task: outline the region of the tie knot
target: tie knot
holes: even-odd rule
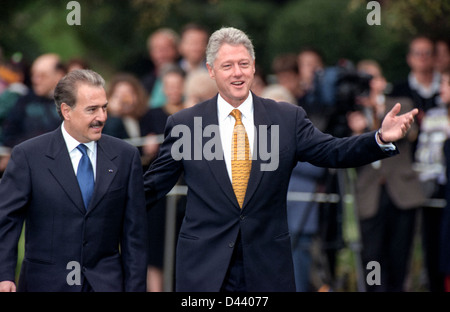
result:
[[[83,144],[79,144],[77,147],[77,149],[84,155],[82,156],[87,156],[87,146]]]
[[[230,114],[230,115],[234,117],[237,122],[241,122],[241,112],[237,109],[233,109]]]

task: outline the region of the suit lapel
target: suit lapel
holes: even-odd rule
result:
[[[47,157],[53,160],[49,166],[49,170],[62,187],[66,194],[74,204],[80,212],[85,213],[84,203],[83,202],[81,193],[72,164],[60,127],[58,127],[54,132],[46,153]]]
[[[260,98],[253,94],[254,116],[254,123],[256,131],[254,139],[253,152],[254,155],[247,189],[242,210],[253,196],[265,172],[261,170],[262,159],[259,156],[258,150],[259,148],[260,126],[267,126],[267,140],[270,140],[271,136],[271,122],[263,102]],[[213,160],[211,161],[206,161],[222,190],[236,207],[239,207],[226,167],[224,160]],[[206,105],[202,119],[204,128],[209,125],[218,125],[217,100],[217,96]],[[203,145],[211,138],[203,138]],[[222,146],[219,148],[223,151]],[[221,142],[220,137],[218,142]]]
[[[267,112],[263,102],[260,98],[253,94],[254,118],[255,134],[254,138],[253,149],[253,157],[250,175],[242,209],[244,209],[247,203],[250,201],[258,187],[263,176],[265,171],[261,171],[261,167],[262,161],[259,152],[261,148],[260,143],[260,138],[261,134],[260,131],[265,131],[265,126],[267,126],[267,140],[270,141],[271,135],[271,123]],[[261,129],[260,126],[264,126]]]
[[[209,167],[218,184],[222,190],[232,203],[237,207],[239,207],[232,185],[227,172],[225,161],[217,159],[211,160],[205,160]],[[208,125],[218,126],[217,96],[208,102],[205,108],[202,118],[202,123],[203,131]],[[221,144],[220,133],[218,133],[219,137],[217,141],[220,146],[215,147],[221,151],[223,159],[223,149]],[[202,134],[202,146],[203,148],[208,140],[212,139],[208,137],[205,138]],[[198,138],[194,138],[194,140]]]
[[[96,174],[96,178],[93,196],[90,204],[87,213],[90,213],[97,205],[102,199],[108,190],[111,183],[115,176],[117,172],[117,166],[111,161],[117,157],[117,153],[110,149],[108,145],[105,144],[103,136],[97,143],[97,157]]]

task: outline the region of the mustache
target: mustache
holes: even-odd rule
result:
[[[96,121],[92,123],[88,126],[93,127],[102,127],[106,124],[104,123],[106,122]]]

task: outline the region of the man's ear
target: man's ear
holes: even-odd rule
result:
[[[206,64],[209,74],[212,79],[215,79],[215,77],[213,69],[209,64]]]
[[[65,121],[66,120],[70,120],[70,113],[72,109],[70,106],[65,103],[62,103],[61,106],[61,113],[63,116]]]

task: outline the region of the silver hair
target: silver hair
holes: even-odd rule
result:
[[[252,59],[255,60],[255,54],[253,45],[249,37],[242,31],[238,29],[231,27],[223,27],[216,31],[210,36],[206,51],[206,60],[208,65],[212,67],[215,60],[218,52],[220,48],[223,44],[238,45],[243,45],[248,51]]]
[[[85,69],[77,69],[79,70],[74,70],[65,75],[58,83],[55,89],[54,94],[54,98],[57,111],[62,120],[64,118],[61,112],[61,104],[64,103],[71,107],[71,108],[75,107],[77,99],[77,92],[79,84],[85,84],[96,87],[105,87],[105,81],[102,76],[95,72],[91,70]]]

